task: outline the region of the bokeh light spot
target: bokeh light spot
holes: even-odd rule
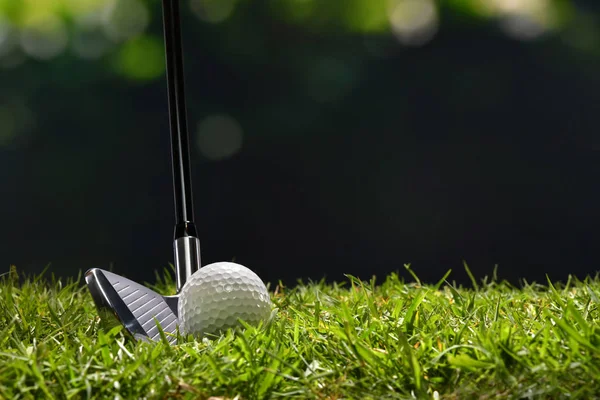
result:
[[[107,14],[111,12],[115,2],[112,0],[108,1],[104,0],[62,0],[65,2],[65,6],[69,13],[72,17],[75,24],[79,27],[90,29],[102,26],[103,20],[107,18]]]
[[[101,29],[84,28],[76,31],[72,41],[72,47],[75,53],[80,57],[86,59],[96,59],[106,54],[113,45],[105,36]]]
[[[484,10],[486,14],[496,17],[499,21],[500,27],[507,35],[519,40],[532,40],[538,38],[559,25],[561,19],[558,10],[550,0],[478,0],[480,4],[480,9]]]
[[[389,27],[387,19],[387,9],[385,1],[377,0],[371,0],[367,1],[359,0],[347,0],[347,5],[345,8],[345,16],[346,22],[352,31],[367,33],[376,33],[388,31]]]
[[[9,52],[15,47],[15,42],[14,37],[16,32],[11,23],[7,19],[0,15],[0,57]]]
[[[60,54],[66,49],[68,42],[68,34],[64,22],[59,18],[52,14],[46,14],[43,19],[30,20],[22,29],[20,33],[20,41],[21,47],[26,54],[33,58],[41,60],[49,60],[54,58]]]
[[[389,20],[392,30],[400,42],[405,45],[412,46],[422,46],[431,40],[437,32],[439,23],[437,7],[433,0],[397,0],[391,2]]]
[[[546,31],[546,27],[538,20],[529,15],[522,13],[511,13],[501,18],[500,25],[505,33],[514,38],[524,40],[532,40],[543,35]]]
[[[124,41],[142,34],[146,29],[150,21],[150,15],[146,5],[139,0],[110,0],[105,10],[103,17],[103,24],[106,35],[112,40],[117,42]]]
[[[228,19],[234,11],[237,0],[190,0],[190,6],[195,15],[202,21],[210,23],[221,23]]]
[[[243,131],[239,123],[232,117],[228,115],[213,115],[207,117],[198,124],[197,133],[197,145],[200,152],[203,156],[210,160],[216,161],[229,158],[236,154],[241,150],[243,142]]]
[[[164,51],[162,41],[150,36],[142,36],[131,40],[124,44],[120,51],[118,58],[118,70],[126,76],[138,80],[150,80],[155,79],[163,74],[165,70]]]

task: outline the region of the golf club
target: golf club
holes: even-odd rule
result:
[[[85,279],[101,319],[105,322],[120,322],[133,337],[144,340],[156,340],[161,336],[157,324],[163,329],[172,344],[176,341],[175,333],[179,324],[177,310],[180,291],[189,277],[200,268],[200,245],[194,221],[189,152],[189,136],[187,128],[184,87],[183,52],[181,40],[179,0],[163,0],[164,33],[165,43],[167,82],[171,140],[171,149],[176,222],[174,232],[174,256],[177,294],[172,296],[163,296],[135,282],[108,271],[96,268],[86,271]]]

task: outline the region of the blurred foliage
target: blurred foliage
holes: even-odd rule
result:
[[[589,17],[568,0],[315,0],[268,0],[257,6],[250,0],[185,0],[184,10],[194,15],[201,24],[220,25],[222,30],[231,31],[247,16],[258,8],[269,17],[270,23],[287,25],[308,32],[323,34],[371,34],[390,35],[406,46],[421,46],[433,39],[442,26],[453,20],[459,19],[461,24],[492,23],[509,36],[522,40],[533,40],[555,32],[569,31],[567,37],[575,45],[589,50],[597,44],[598,20]],[[0,0],[0,65],[5,68],[18,66],[27,59],[52,60],[68,51],[84,59],[114,57],[113,70],[126,77],[137,80],[152,80],[162,75],[164,69],[161,54],[161,39],[152,25],[160,22],[160,0]]]

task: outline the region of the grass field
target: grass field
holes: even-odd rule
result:
[[[462,399],[559,398],[591,399],[600,397],[600,278],[571,279],[564,284],[522,284],[519,288],[491,279],[473,283],[470,289],[453,286],[445,276],[437,285],[423,285],[417,278],[405,283],[395,273],[379,280],[363,281],[350,277],[340,284],[311,283],[289,288],[278,285],[269,287],[277,310],[263,329],[248,328],[212,339],[195,340],[190,337],[177,347],[162,343],[136,343],[125,337],[119,328],[102,331],[90,295],[80,281],[62,281],[46,277],[17,277],[14,271],[0,278],[0,399],[89,399],[254,399],[277,398],[319,399]],[[170,294],[174,285],[165,274],[155,288]]]

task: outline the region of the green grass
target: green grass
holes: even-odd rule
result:
[[[518,288],[501,281],[473,282],[473,289],[457,287],[443,279],[436,285],[424,285],[419,282],[405,283],[394,273],[380,281],[361,281],[352,277],[339,284],[312,283],[291,288],[279,286],[270,288],[277,310],[270,322],[260,329],[250,327],[215,338],[196,341],[189,337],[182,345],[132,342],[118,328],[103,332],[87,289],[80,282],[34,277],[18,280],[13,273],[5,275],[0,281],[0,398],[11,399],[69,398],[154,399],[235,399],[293,398],[304,399],[394,399],[406,398],[451,399],[564,398],[589,399],[600,397],[600,278],[571,279],[565,284],[523,284]],[[172,283],[168,278],[157,285],[162,292],[172,292]]]

